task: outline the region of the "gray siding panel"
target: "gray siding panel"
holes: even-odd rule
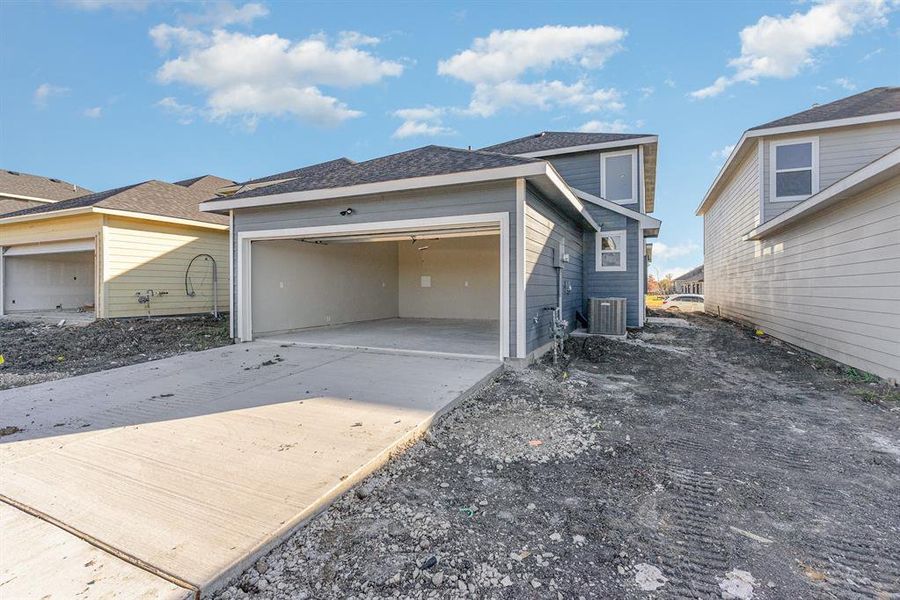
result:
[[[547,159],[570,186],[600,197],[600,152],[594,151],[573,154],[547,157]]]
[[[599,297],[622,297],[627,299],[627,327],[639,327],[640,293],[640,284],[639,273],[642,256],[639,252],[638,222],[593,204],[586,204],[587,210],[600,226],[602,231],[626,230],[626,271],[616,272],[596,271],[596,232],[584,231],[584,254],[583,259],[584,269],[584,298]]]
[[[764,160],[765,178],[763,182],[765,196],[764,209],[764,222],[774,218],[796,205],[799,202],[772,202],[770,152],[772,142],[793,138],[819,137],[819,189],[823,190],[836,182],[900,146],[900,121],[862,126],[857,126],[768,137],[764,141]]]
[[[525,266],[526,306],[525,322],[526,330],[526,351],[531,352],[552,340],[551,314],[543,309],[557,306],[558,296],[557,270],[553,266],[554,255],[558,250],[560,242],[564,242],[569,261],[563,264],[562,280],[563,284],[563,318],[569,321],[570,328],[575,326],[575,311],[580,310],[582,302],[582,239],[581,226],[569,217],[563,214],[536,190],[529,186],[526,191],[525,222],[526,245]],[[570,291],[566,291],[567,284],[572,287]]]
[[[233,223],[235,245],[240,233],[265,230],[401,220],[485,213],[504,212],[509,213],[510,307],[510,356],[515,356],[516,324],[515,320],[516,310],[516,196],[514,180],[507,181],[368,196],[235,210]],[[353,215],[343,217],[338,213],[346,207],[353,207]],[[233,292],[237,306],[235,277]],[[236,262],[238,254],[236,246],[233,255]],[[237,264],[233,266],[237,274]]]

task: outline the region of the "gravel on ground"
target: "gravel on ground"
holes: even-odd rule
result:
[[[893,598],[900,594],[900,517],[895,500],[900,484],[900,393],[886,383],[727,322],[700,315],[688,315],[689,328],[653,325],[629,336],[629,343],[595,338],[569,341],[570,362],[560,367],[544,365],[519,372],[512,371],[445,417],[423,440],[340,500],[219,592],[216,598],[699,598]]]
[[[58,326],[41,322],[0,319],[0,390],[63,378],[229,344],[228,317],[215,319],[210,315],[172,318],[99,320],[85,326]]]
[[[732,324],[702,315],[688,315],[689,327],[648,326],[628,343],[595,338],[569,341],[571,361],[560,368],[544,365],[505,375],[448,415],[421,441],[338,501],[216,594],[217,598],[718,598],[896,598],[900,593],[900,511],[896,510],[900,476],[900,413],[896,388]]]

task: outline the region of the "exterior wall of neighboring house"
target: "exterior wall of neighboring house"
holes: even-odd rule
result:
[[[562,262],[562,297],[563,319],[567,319],[571,330],[575,325],[575,312],[582,309],[582,225],[562,213],[536,190],[529,186],[526,191],[525,218],[525,275],[526,297],[525,325],[526,329],[526,350],[530,353],[552,341],[552,314],[544,309],[557,307],[559,290],[557,270],[554,266],[554,257],[562,243],[569,260]]]
[[[796,205],[800,201],[774,201],[771,186],[771,149],[773,144],[791,139],[803,140],[815,137],[818,141],[819,190],[823,190],[834,183],[891,151],[900,145],[900,122],[888,122],[859,126],[845,127],[766,137],[762,139],[763,147],[763,168],[765,175],[763,182],[763,222],[770,220]]]
[[[514,234],[517,229],[516,184],[512,179],[508,181],[466,185],[319,201],[233,210],[234,270],[238,273],[238,235],[249,232],[297,228],[386,222],[490,213],[507,213],[509,221],[509,318],[509,356],[516,356],[516,238]],[[352,206],[353,213],[343,217],[339,211]],[[237,281],[232,292],[237,297]]]
[[[152,296],[149,313],[156,316],[211,312],[213,305],[212,264],[200,257],[191,266],[191,280],[195,293],[193,297],[187,295],[185,288],[185,274],[191,259],[200,254],[208,254],[214,257],[217,266],[218,288],[215,293],[219,312],[229,311],[228,231],[130,218],[106,216],[102,237],[103,276],[102,281],[103,317],[109,318],[146,315],[147,307],[139,303],[136,294],[150,289],[167,294]]]
[[[253,285],[252,321],[255,333],[278,333],[296,329],[396,317],[398,313],[398,248],[396,243],[307,244],[294,240],[267,240],[254,243],[251,274]]]
[[[769,211],[769,158],[771,139],[764,140],[741,160],[704,216],[705,270],[705,311],[756,326],[775,337],[861,369],[887,377],[900,378],[900,313],[895,309],[900,296],[900,206],[900,178],[894,178],[821,211],[805,217],[759,241],[743,241],[743,236],[760,224],[761,206],[768,221],[781,211]],[[820,191],[900,145],[900,129],[894,124],[819,132]],[[817,134],[813,133],[790,136],[803,139]]]
[[[395,245],[399,247],[399,317],[404,318],[437,318],[497,320],[501,317],[498,301],[500,293],[500,256],[498,235],[478,236],[423,240],[419,243],[400,242]],[[422,285],[422,276],[429,278],[427,287]]]
[[[703,282],[697,281],[674,281],[675,293],[703,294]]]

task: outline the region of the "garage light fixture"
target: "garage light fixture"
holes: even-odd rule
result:
[[[349,216],[353,214],[353,209],[348,207],[344,210],[340,211],[340,215],[343,216]]]

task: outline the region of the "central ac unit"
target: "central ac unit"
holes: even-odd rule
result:
[[[625,298],[589,298],[588,303],[588,332],[592,334],[615,335],[626,335],[626,306],[627,302]]]

